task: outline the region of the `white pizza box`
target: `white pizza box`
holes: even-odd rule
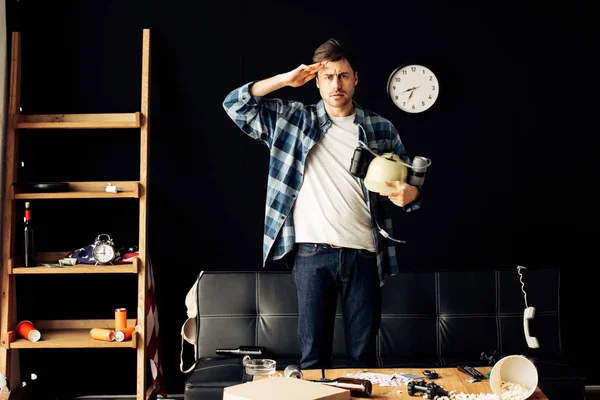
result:
[[[278,377],[266,378],[224,388],[223,400],[279,400],[283,399],[290,400],[347,400],[351,399],[350,391],[319,383],[294,378]]]

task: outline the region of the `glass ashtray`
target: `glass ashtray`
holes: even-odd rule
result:
[[[269,375],[274,373],[276,368],[276,361],[271,359],[246,359],[243,363],[246,373],[250,375],[260,376]]]

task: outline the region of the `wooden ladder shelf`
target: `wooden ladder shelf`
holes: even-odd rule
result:
[[[142,38],[141,83],[141,110],[129,113],[21,115],[20,110],[21,72],[21,44],[19,32],[13,32],[10,69],[10,89],[6,138],[2,267],[1,280],[2,295],[0,313],[0,372],[6,376],[14,389],[20,380],[18,374],[17,349],[131,348],[137,352],[136,379],[136,400],[156,399],[157,393],[146,381],[149,362],[146,356],[146,291],[148,279],[147,218],[150,76],[150,30],[144,28]],[[16,232],[16,201],[54,199],[107,199],[112,198],[136,198],[139,205],[139,255],[131,264],[107,265],[99,266],[80,264],[65,268],[23,267],[21,254],[15,254],[15,243],[22,238],[21,232]],[[138,128],[140,133],[140,158],[139,181],[121,182],[110,182],[120,188],[117,193],[106,192],[106,182],[69,182],[68,192],[31,192],[17,186],[18,129],[116,129],[120,128],[129,129]],[[47,274],[124,274],[137,274],[137,308],[135,318],[127,320],[129,326],[137,326],[131,341],[98,341],[91,338],[89,333],[91,328],[97,327],[114,328],[114,320],[54,320],[32,321],[44,339],[35,343],[19,337],[15,332],[16,306],[15,280],[18,275]],[[69,252],[57,252],[35,253],[38,260],[56,261]]]

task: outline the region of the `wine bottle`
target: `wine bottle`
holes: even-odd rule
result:
[[[30,203],[26,201],[25,205],[24,226],[24,267],[36,267],[35,255],[34,234],[33,225],[31,220],[31,216]]]
[[[266,348],[259,346],[240,346],[237,348],[230,348],[226,349],[224,348],[220,348],[216,349],[216,354],[233,355],[237,356],[238,355],[242,356],[246,355],[253,356],[266,356]]]

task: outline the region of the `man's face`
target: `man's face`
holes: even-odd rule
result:
[[[357,72],[353,71],[347,60],[343,59],[335,62],[329,61],[323,69],[319,71],[316,79],[316,83],[324,102],[328,105],[327,109],[328,113],[330,107],[335,114],[349,112],[353,112],[352,100],[356,86],[358,82],[358,77]]]

